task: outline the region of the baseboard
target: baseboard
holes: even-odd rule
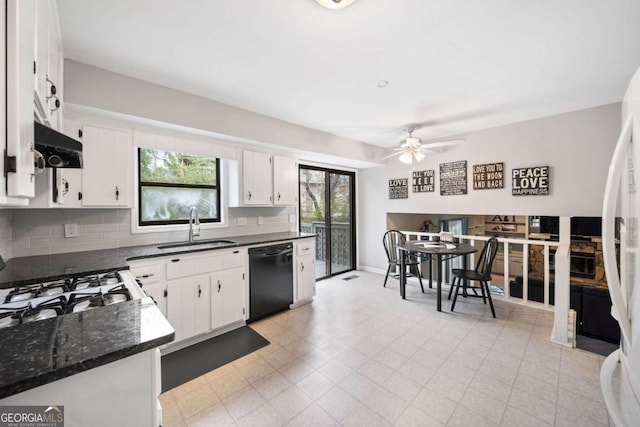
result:
[[[294,303],[289,306],[290,309],[294,309],[303,305],[305,305],[313,302],[313,297],[309,297],[309,298],[302,299]]]
[[[379,274],[384,275],[386,274],[386,269],[382,269],[366,266],[357,266],[357,270],[365,271]]]

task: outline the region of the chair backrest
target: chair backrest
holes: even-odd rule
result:
[[[486,243],[478,259],[476,266],[475,271],[479,274],[485,279],[490,279],[491,275],[492,265],[494,261],[495,257],[497,253],[499,243],[496,237],[491,237]]]
[[[383,243],[386,254],[389,262],[398,262],[398,253],[396,247],[398,244],[406,242],[406,238],[403,233],[397,230],[389,230],[384,234],[383,239]]]

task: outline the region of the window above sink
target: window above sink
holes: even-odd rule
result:
[[[196,206],[201,222],[220,222],[221,218],[220,211],[220,162],[219,158],[140,147],[138,151],[138,222],[141,227],[148,226],[188,224],[190,206]]]

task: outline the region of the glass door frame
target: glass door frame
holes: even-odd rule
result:
[[[329,273],[315,279],[320,280],[336,276],[347,272],[356,270],[356,215],[356,172],[325,167],[303,164],[299,164],[298,169],[298,205],[299,219],[301,218],[301,201],[300,170],[305,169],[323,172],[325,173],[325,209],[324,209],[326,233],[325,239],[326,243],[325,254],[325,258],[327,261],[325,272]],[[350,207],[351,229],[351,244],[352,250],[350,254],[350,259],[352,268],[335,273],[331,272],[331,246],[332,232],[331,227],[330,178],[328,177],[332,174],[346,175],[350,176],[350,196],[351,200]],[[303,223],[299,220],[299,232]]]

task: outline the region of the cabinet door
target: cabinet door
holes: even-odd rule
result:
[[[211,275],[211,329],[215,329],[245,319],[245,282],[243,268],[235,268],[228,270],[218,272]]]
[[[7,122],[6,149],[7,156],[15,158],[15,172],[7,171],[7,195],[18,197],[34,197],[35,190],[34,169],[34,156],[33,152],[34,144],[34,76],[33,70],[35,58],[35,40],[36,6],[35,0],[8,0],[6,4],[6,43],[7,47],[6,56],[7,60],[6,67]]]
[[[165,292],[166,288],[163,272],[164,263],[160,262],[134,261],[129,263],[131,272],[136,280],[142,284],[142,288],[145,293],[154,299],[163,315],[167,316],[167,293]]]
[[[273,158],[273,162],[274,190],[273,188],[274,205],[296,205],[298,198],[298,174],[297,161],[292,158],[284,157],[275,155]]]
[[[129,197],[131,184],[129,179],[132,160],[131,151],[131,135],[128,131],[87,126],[82,126],[83,153],[82,186],[82,206],[113,206],[126,207],[130,206]]]
[[[62,95],[63,91],[62,70],[62,53],[61,44],[57,37],[58,33],[53,21],[49,27],[49,38],[48,63],[47,76],[49,80],[47,87],[47,93],[49,97],[46,107],[49,115],[50,126],[59,131],[62,127]]]
[[[166,287],[164,283],[160,282],[153,283],[143,284],[143,291],[149,296],[154,299],[158,307],[162,313],[166,318],[167,314],[167,297],[165,294]]]
[[[34,96],[35,94],[35,105],[40,111],[42,121],[48,121],[49,112],[46,107],[48,90],[47,75],[49,56],[49,39],[51,22],[48,1],[36,1],[36,8],[35,49],[36,54],[35,59],[36,62],[34,67],[35,87]]]
[[[246,205],[268,205],[272,204],[272,160],[270,154],[248,151],[243,151],[243,178],[243,203]]]
[[[201,276],[182,280],[167,282],[167,313],[169,321],[176,331],[176,341],[188,338],[209,331],[210,321],[210,295],[209,276]]]
[[[315,295],[315,260],[313,255],[305,255],[297,257],[296,268],[297,266],[296,278],[297,296],[296,300],[299,300],[311,298]]]

